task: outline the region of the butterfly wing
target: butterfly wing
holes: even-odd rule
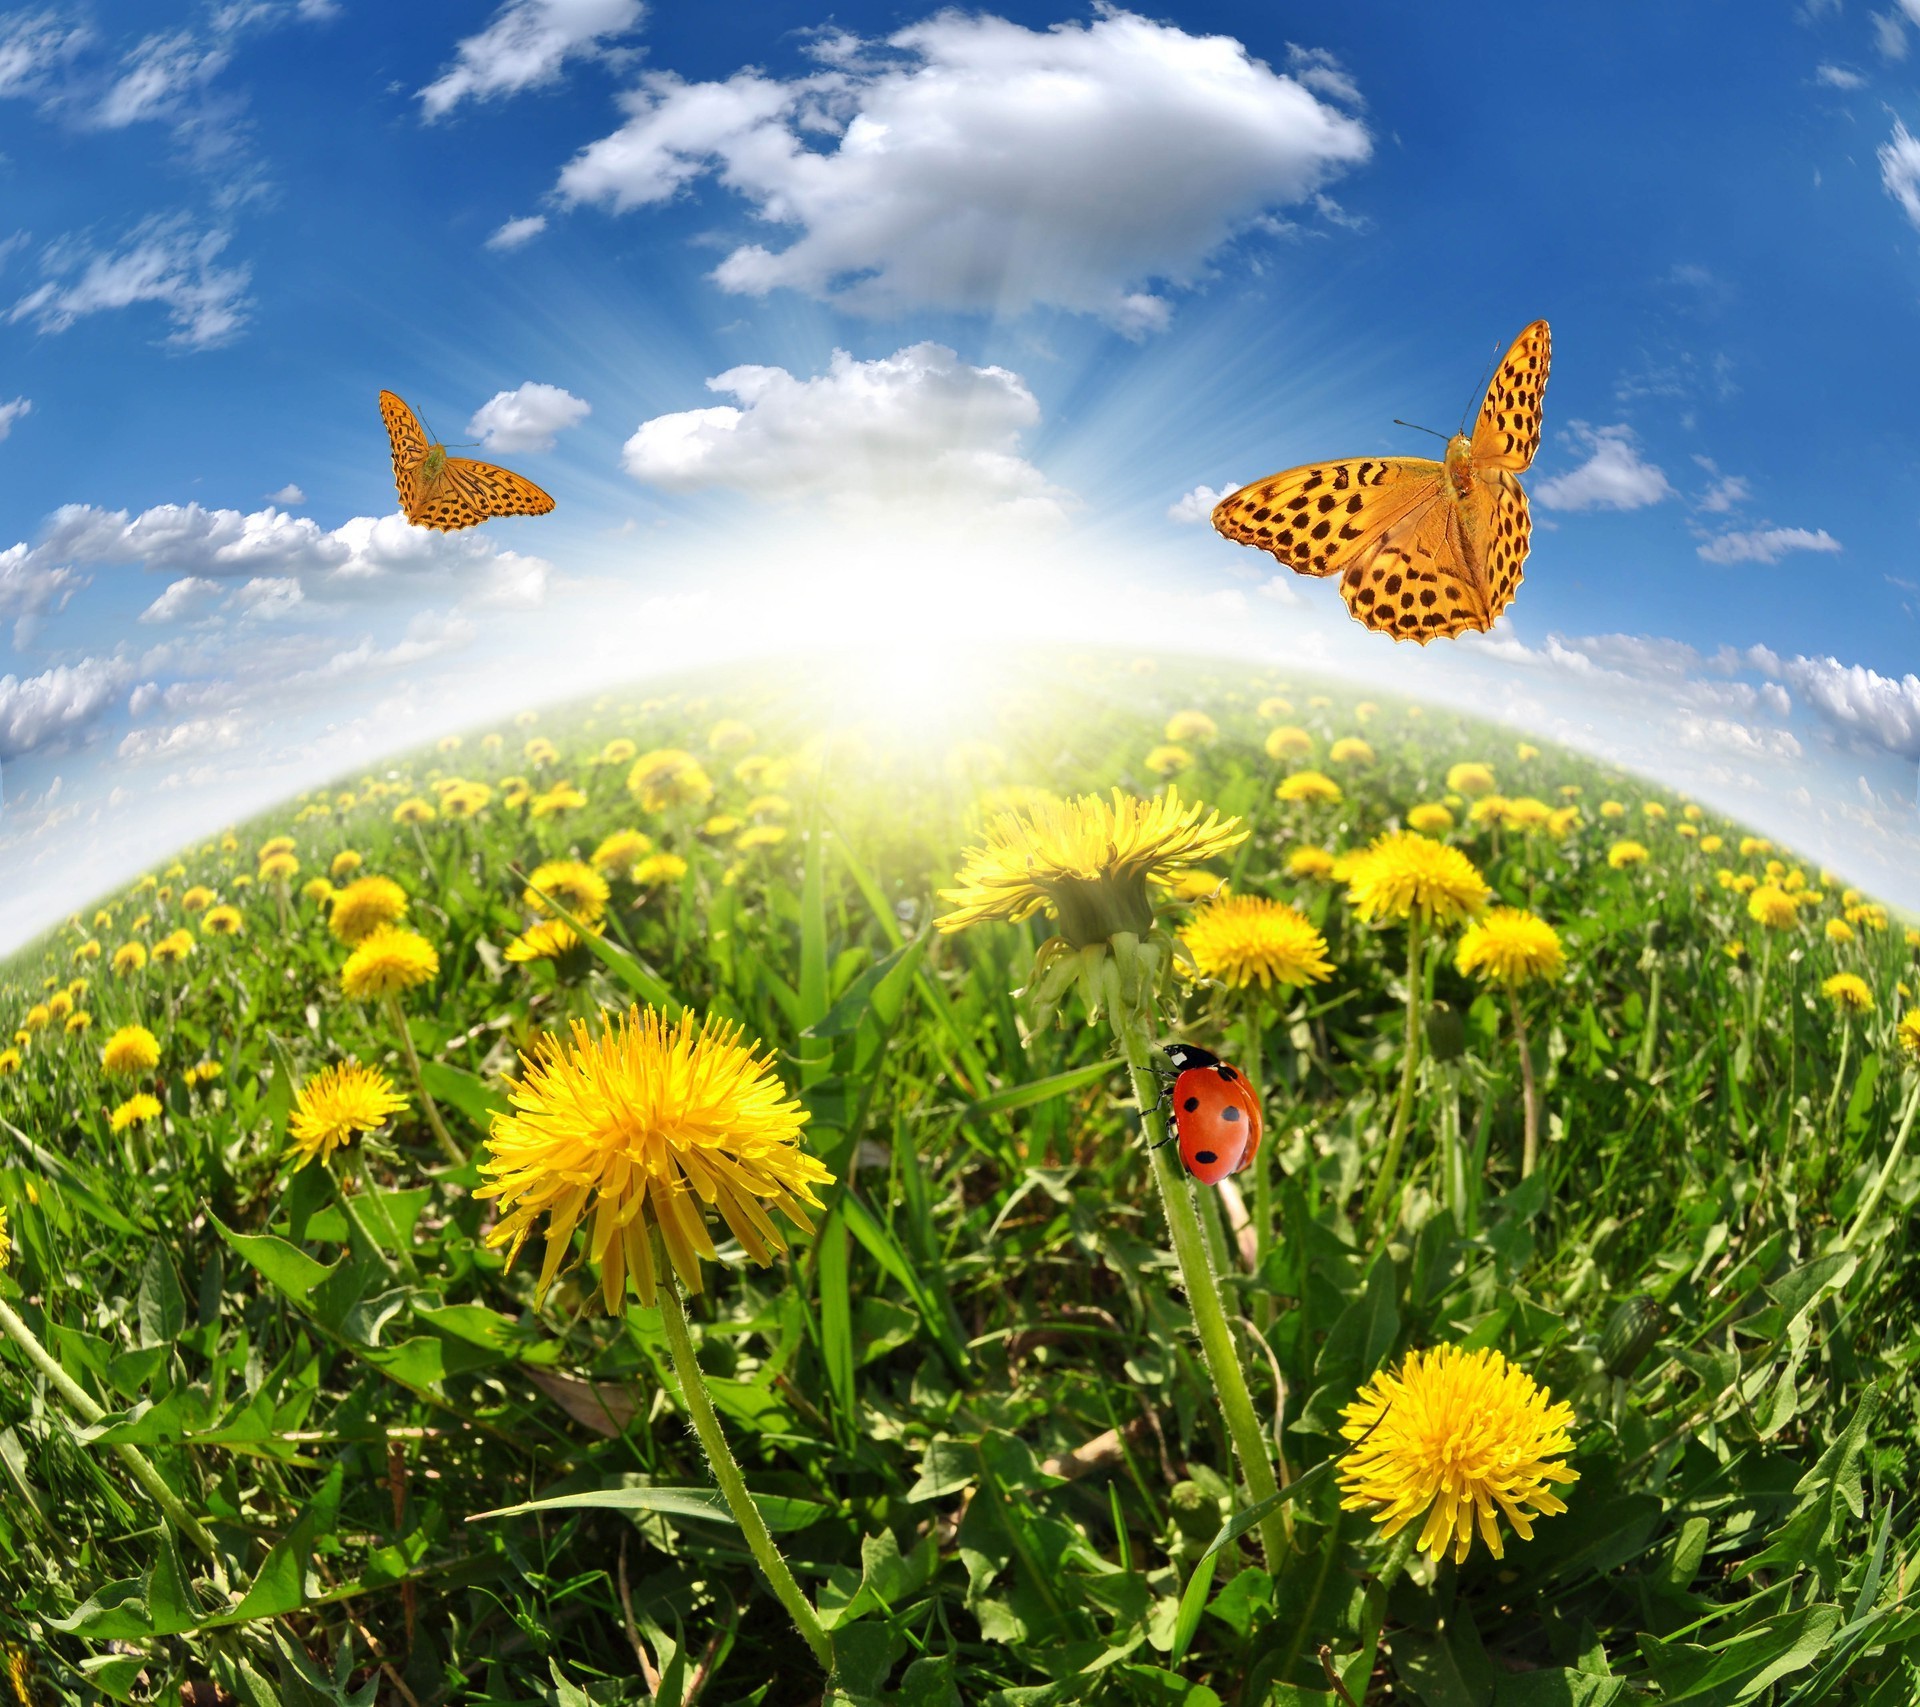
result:
[[[1468,629],[1485,630],[1491,623],[1484,598],[1469,569],[1473,554],[1460,506],[1437,491],[1431,501],[1400,519],[1343,575],[1340,591],[1354,619],[1397,640],[1410,639],[1422,644],[1436,637],[1450,637]]]
[[[381,414],[390,436],[395,482],[402,509],[411,520],[417,520],[415,513],[423,501],[419,468],[430,450],[425,431],[409,406],[393,392],[382,390],[379,396]]]
[[[1435,461],[1407,458],[1371,458],[1302,466],[1251,483],[1218,502],[1212,513],[1213,526],[1227,539],[1268,552],[1298,573],[1321,577],[1342,572],[1367,555],[1395,525],[1441,498],[1444,467]]]
[[[1477,542],[1488,627],[1503,612],[1517,591],[1530,545],[1530,514],[1526,497],[1516,477],[1498,469],[1478,478],[1469,502],[1473,517],[1473,535]]]
[[[502,467],[470,459],[448,458],[444,477],[468,506],[480,513],[478,519],[506,515],[538,515],[553,511],[556,502],[550,495],[526,478]]]
[[[1471,456],[1476,472],[1490,467],[1516,472],[1527,470],[1540,444],[1544,395],[1550,364],[1550,337],[1548,323],[1541,319],[1527,326],[1516,339],[1496,371],[1479,414],[1471,442]]]

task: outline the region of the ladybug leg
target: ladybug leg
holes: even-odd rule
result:
[[[1162,1075],[1160,1079],[1160,1096],[1152,1111],[1163,1115],[1164,1137],[1157,1143],[1146,1146],[1151,1152],[1173,1141],[1177,1135],[1172,1117],[1172,1097],[1173,1078]]]

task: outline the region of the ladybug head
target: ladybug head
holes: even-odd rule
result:
[[[1176,1043],[1165,1048],[1164,1052],[1177,1071],[1183,1071],[1218,1066],[1220,1059],[1217,1055],[1193,1045],[1182,1043]]]

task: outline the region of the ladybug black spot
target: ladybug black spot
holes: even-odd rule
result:
[[[1231,1066],[1223,1064],[1218,1069],[1219,1076],[1225,1081],[1233,1082],[1239,1077]]]
[[[1216,1153],[1210,1150],[1195,1151],[1194,1160],[1201,1165],[1212,1165],[1218,1159]]]
[[[1190,1096],[1182,1105],[1185,1112],[1192,1113],[1197,1111],[1200,1105],[1198,1099]]]
[[[1220,1117],[1224,1122],[1234,1123],[1241,1119],[1241,1111],[1236,1107],[1230,1105],[1221,1110]]]

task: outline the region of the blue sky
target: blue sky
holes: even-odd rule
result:
[[[1479,708],[1637,766],[1763,823],[1899,901],[1920,905],[1913,783],[1920,747],[1920,422],[1913,350],[1920,305],[1920,3],[1578,8],[1235,5],[979,9],[567,0],[373,7],[360,0],[45,2],[0,11],[0,858],[23,874],[0,909],[7,942],[192,835],[320,777],[471,719],[677,663],[818,643],[892,653],[902,631],[984,645],[1007,630],[1215,646]],[[1494,353],[1535,316],[1552,321],[1555,349],[1525,586],[1492,636],[1418,652],[1352,626],[1335,593],[1211,535],[1206,496],[1296,462],[1358,452],[1431,453],[1395,416],[1454,431]],[[553,515],[431,537],[399,520],[374,396],[382,386],[555,493]]]

